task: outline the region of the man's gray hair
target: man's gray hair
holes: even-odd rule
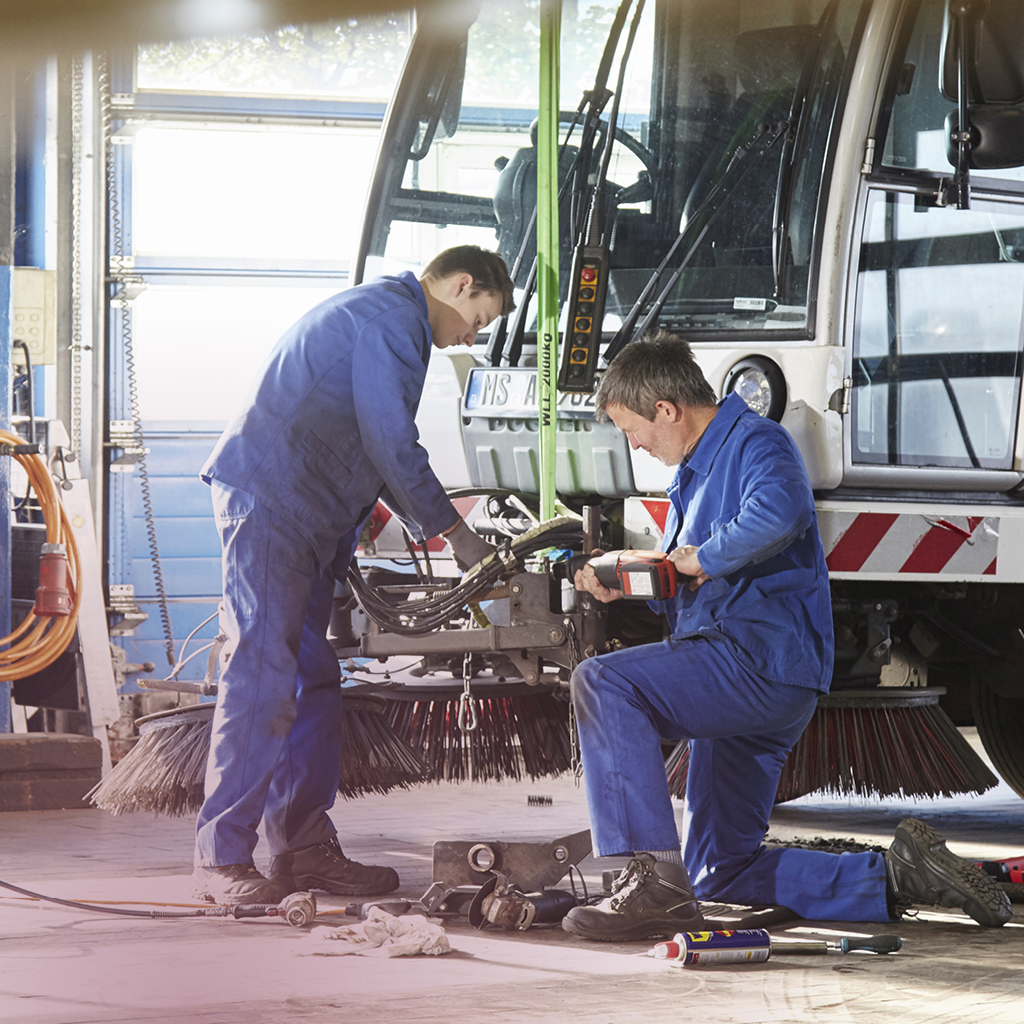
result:
[[[618,354],[602,377],[596,395],[597,419],[606,421],[608,405],[621,406],[648,420],[655,419],[657,401],[668,401],[677,406],[697,407],[717,405],[717,398],[694,358],[689,343],[680,337],[661,329],[628,345]]]

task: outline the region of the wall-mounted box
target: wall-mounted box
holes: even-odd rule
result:
[[[25,366],[25,352],[14,342],[23,341],[27,345],[33,366],[45,364],[54,364],[56,360],[57,285],[56,280],[56,271],[16,266],[13,270],[12,289],[12,362],[18,366]]]

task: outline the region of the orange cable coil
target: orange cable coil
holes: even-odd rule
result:
[[[46,544],[64,544],[69,564],[67,583],[72,604],[68,616],[40,617],[32,610],[23,622],[7,636],[0,640],[0,679],[13,680],[25,678],[52,664],[66,649],[75,633],[81,598],[78,582],[80,577],[79,554],[70,523],[45,460],[41,456],[13,454],[13,458],[22,466],[38,499],[46,528]],[[25,439],[0,429],[0,443],[23,445]]]

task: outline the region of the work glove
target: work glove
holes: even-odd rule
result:
[[[495,551],[495,547],[475,533],[464,520],[460,520],[455,529],[444,537],[450,547],[456,564],[460,570],[464,572],[469,568],[476,564]]]

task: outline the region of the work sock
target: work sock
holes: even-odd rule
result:
[[[668,850],[639,850],[635,851],[636,855],[646,853],[653,857],[658,862],[675,864],[680,867],[684,866],[680,849],[670,849]]]

